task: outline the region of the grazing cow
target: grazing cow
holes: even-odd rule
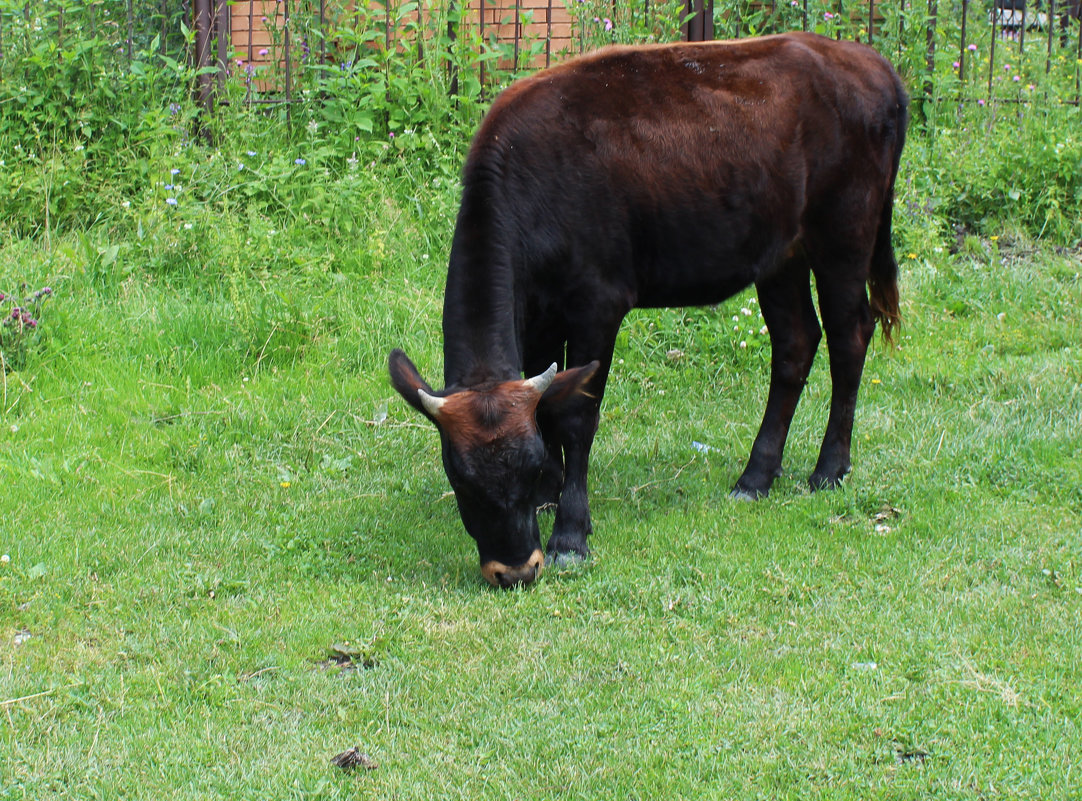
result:
[[[587,494],[587,466],[619,325],[631,308],[716,304],[754,283],[773,346],[770,388],[763,422],[733,495],[751,500],[767,494],[780,469],[787,432],[821,336],[808,275],[814,274],[830,360],[833,401],[811,489],[835,486],[850,469],[850,440],[863,361],[877,320],[887,338],[898,321],[897,268],[891,244],[893,189],[907,123],[907,95],[889,63],[867,47],[801,33],[741,41],[607,48],[519,80],[495,100],[472,144],[464,170],[462,198],[450,254],[443,318],[445,389],[434,391],[400,349],[390,353],[389,370],[394,388],[439,429],[444,465],[466,529],[477,542],[484,579],[499,586],[530,583],[544,563],[536,514],[539,504],[556,504],[549,558],[586,557],[591,524]]]

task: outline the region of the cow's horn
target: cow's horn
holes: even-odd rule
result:
[[[434,418],[438,418],[446,401],[446,398],[431,395],[422,389],[418,389],[418,394],[423,408]]]
[[[557,364],[553,363],[544,373],[526,380],[526,384],[538,392],[538,394],[543,394],[553,382],[557,372]]]

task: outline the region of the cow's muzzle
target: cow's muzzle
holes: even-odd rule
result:
[[[541,550],[534,550],[529,559],[523,564],[516,567],[512,567],[495,560],[484,562],[481,566],[481,571],[485,580],[493,586],[506,588],[521,585],[525,586],[533,582],[539,574],[544,565],[544,558]]]

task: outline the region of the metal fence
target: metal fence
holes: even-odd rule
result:
[[[913,93],[927,98],[982,102],[1047,101],[1079,104],[1082,42],[1078,0],[871,0],[482,0],[103,0],[0,0],[0,80],[7,62],[30,55],[43,39],[57,44],[55,58],[77,34],[107,39],[117,67],[129,69],[139,54],[154,50],[198,67],[197,93],[207,106],[223,100],[230,81],[247,82],[246,102],[293,100],[303,87],[319,86],[327,65],[360,53],[381,52],[444,63],[449,71],[474,69],[481,85],[498,84],[513,76],[612,41],[732,38],[791,30],[811,30],[835,37],[869,41],[896,64]]]
[[[277,77],[263,80],[251,96],[291,98],[299,73],[340,54],[334,44],[344,25],[359,24],[369,28],[360,40],[384,47],[435,51],[465,37],[478,49],[477,67],[485,84],[485,71],[516,74],[608,42],[682,37],[688,40],[732,38],[791,30],[817,31],[833,37],[869,41],[897,64],[915,94],[931,99],[1024,102],[1037,99],[1079,104],[1082,54],[1078,0],[1045,0],[1027,5],[1025,0],[857,0],[681,0],[666,5],[658,0],[449,0],[426,2],[372,2],[360,9],[356,3],[328,0],[193,0],[199,66],[218,65],[219,80],[239,71]]]

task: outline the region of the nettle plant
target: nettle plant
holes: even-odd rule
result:
[[[45,304],[52,296],[53,290],[47,285],[21,300],[4,292],[0,292],[0,361],[4,373],[22,369],[25,365],[28,352],[38,338],[42,311]]]
[[[689,16],[684,14],[684,0],[661,0],[661,2],[617,4],[609,0],[567,0],[566,5],[572,19],[577,52],[587,52],[608,44],[618,43],[625,44],[675,41],[681,37],[681,26]]]

